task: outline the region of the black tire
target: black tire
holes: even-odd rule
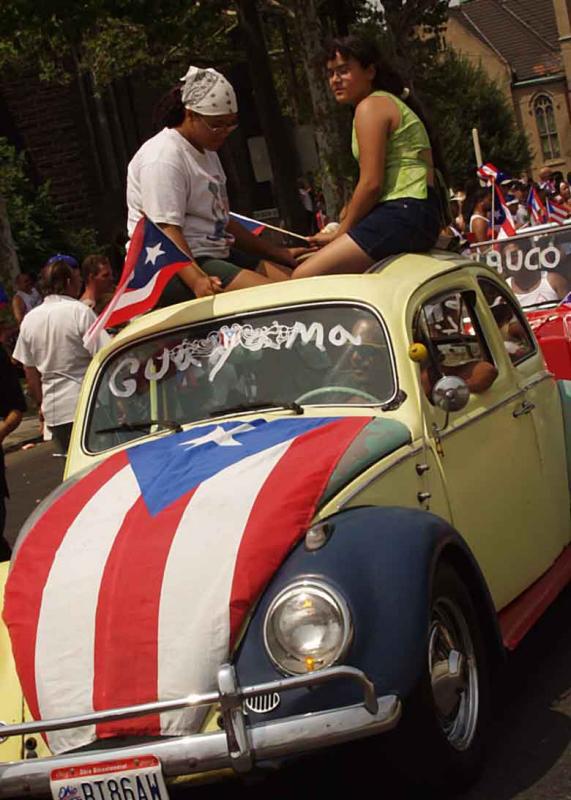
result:
[[[456,571],[444,561],[438,566],[434,577],[430,606],[425,669],[414,691],[403,702],[403,715],[397,729],[384,738],[388,753],[399,771],[412,783],[437,789],[441,795],[455,792],[470,785],[480,774],[490,711],[490,674],[484,634],[470,593]],[[446,653],[456,659],[455,653],[460,653],[465,657],[459,662],[458,677],[455,684]],[[437,700],[431,675],[434,679],[436,688],[443,687]],[[438,677],[445,670],[445,682],[438,684]]]

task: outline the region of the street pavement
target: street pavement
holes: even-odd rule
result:
[[[42,441],[40,426],[37,416],[27,416],[23,418],[18,428],[7,436],[3,443],[3,448],[5,453],[10,452],[30,443],[36,443]]]
[[[10,497],[7,503],[7,516],[5,536],[12,546],[19,529],[29,515],[34,510],[44,497],[62,481],[65,459],[57,454],[53,442],[41,442],[34,444],[27,440],[26,445],[31,449],[19,449],[6,453],[5,458]]]
[[[482,777],[468,792],[455,796],[460,800],[571,800],[571,638],[569,634],[571,614],[571,587],[557,601],[509,659],[503,676],[496,681],[496,712],[491,731],[487,765]],[[359,789],[389,800],[425,800],[430,796],[425,792],[404,788],[403,782],[383,759],[381,746],[376,750],[360,746],[351,749],[349,758],[313,757],[296,772],[287,771],[263,782],[227,783],[178,790],[173,796],[197,800],[226,800],[231,792],[234,800],[291,800],[292,796],[317,794],[321,796],[350,794]],[[63,479],[63,458],[54,457],[54,444],[41,442],[26,450],[18,449],[6,454],[6,460],[12,497],[8,502],[7,537],[12,543],[20,526],[35,507]]]

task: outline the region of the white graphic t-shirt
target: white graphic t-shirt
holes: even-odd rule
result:
[[[143,213],[154,222],[180,226],[194,257],[208,255],[220,258],[227,258],[234,238],[225,232],[229,216],[229,207],[226,186],[226,178],[218,155],[212,151],[200,152],[174,129],[165,128],[141,146],[129,164],[127,183],[128,231],[130,238],[135,226]]]

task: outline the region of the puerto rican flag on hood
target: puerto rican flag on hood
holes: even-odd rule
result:
[[[4,612],[20,681],[33,717],[41,720],[179,697],[215,689],[217,668],[228,659],[248,614],[285,557],[305,533],[338,460],[371,417],[329,418],[296,417],[271,421],[231,422],[202,426],[130,448],[109,457],[59,495],[31,528],[17,550],[6,585]],[[50,749],[56,754],[116,735],[184,735],[199,731],[206,709],[192,709],[47,733]]]

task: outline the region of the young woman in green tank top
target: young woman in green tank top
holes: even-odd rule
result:
[[[359,179],[337,230],[331,234],[319,233],[309,241],[320,249],[294,270],[293,278],[335,273],[362,272],[384,257],[403,252],[425,252],[435,245],[441,226],[440,204],[434,186],[434,150],[418,105],[401,78],[381,57],[374,44],[355,36],[333,40],[328,48],[327,65],[328,80],[337,102],[354,106],[352,151],[359,164]]]

